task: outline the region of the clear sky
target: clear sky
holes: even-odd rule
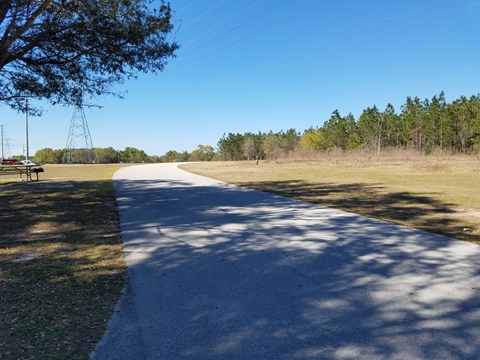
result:
[[[480,93],[480,1],[469,0],[239,0],[172,0],[171,5],[175,13],[175,39],[181,46],[175,59],[170,60],[164,72],[157,75],[142,75],[135,81],[129,81],[115,88],[119,91],[129,91],[123,100],[109,97],[88,101],[104,108],[84,108],[94,146],[122,149],[128,146],[144,150],[148,155],[164,155],[168,150],[193,151],[199,144],[215,146],[224,133],[266,132],[293,129],[302,132],[311,126],[321,126],[337,108],[342,116],[352,113],[357,119],[364,109],[375,105],[382,111],[390,102],[399,113],[408,96],[430,99],[444,90],[447,102]],[[30,157],[40,148],[60,149],[65,147],[73,110],[69,107],[45,105],[43,117],[29,117]],[[22,154],[25,141],[23,115],[0,106],[0,124],[4,125],[4,137],[7,155]]]

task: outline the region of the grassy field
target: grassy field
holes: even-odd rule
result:
[[[186,170],[227,182],[254,189],[270,192],[375,218],[471,242],[480,244],[480,160],[474,156],[411,156],[403,155],[381,159],[357,156],[330,156],[310,161],[261,161],[257,167],[254,161],[197,163],[181,166]]]
[[[0,176],[0,359],[86,359],[102,335],[125,282],[125,264],[121,243],[116,204],[111,178],[120,165],[46,165],[39,182],[21,182],[18,176]],[[257,167],[254,161],[196,163],[181,166],[190,171],[250,188],[267,191],[380,219],[480,244],[480,160],[475,157],[400,157],[384,159],[361,157],[330,157],[310,161],[261,161]]]
[[[86,359],[102,336],[125,282],[125,265],[118,223],[118,216],[111,177],[120,166],[98,165],[44,165],[45,173],[40,173],[40,182],[20,182],[18,176],[0,176],[0,359]]]

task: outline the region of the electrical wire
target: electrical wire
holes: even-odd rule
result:
[[[420,7],[407,11],[402,13],[362,27],[341,34],[325,40],[319,41],[305,47],[294,52],[290,52],[282,55],[270,60],[270,62],[279,60],[284,58],[289,57],[293,54],[298,54],[302,52],[306,51],[324,44],[344,38],[348,36],[374,27],[388,22],[414,13],[429,7],[446,1],[447,0],[438,0]],[[300,62],[305,59],[317,56],[318,55],[312,55],[293,62],[289,62],[288,65]],[[268,72],[276,68],[282,67],[286,65],[282,65],[275,67],[269,67],[269,69],[264,72]],[[336,47],[336,49],[340,47]]]
[[[324,44],[324,43],[336,40],[368,29],[379,25],[399,18],[416,12],[445,1],[446,0],[439,0],[434,2],[433,2],[406,12],[400,14],[380,21],[360,28],[347,32],[335,37],[325,41],[321,41],[313,44],[305,48],[308,49]]]
[[[227,0],[223,0],[218,3],[202,14],[187,24],[177,31],[177,33],[181,31],[183,31],[204,17],[214,10],[226,1]]]
[[[250,76],[256,76],[274,71],[276,69],[302,62],[309,59],[350,46],[381,36],[398,31],[402,30],[406,28],[430,21],[443,16],[480,4],[480,0],[475,2],[462,6],[419,20],[365,37],[361,39],[354,41],[326,50],[277,66],[269,66],[266,70],[255,72],[256,73],[251,72]],[[438,4],[447,0],[439,0],[414,9],[359,28],[323,41],[318,42],[296,52],[296,53],[319,46],[319,45],[345,37],[368,29],[379,25],[419,11],[431,6]],[[275,25],[280,22],[285,20],[290,17],[294,16],[299,13],[296,13],[286,18],[282,19],[232,42],[216,49],[206,54],[170,70],[172,71],[197,61],[222,50],[257,33]],[[292,54],[292,53],[284,55],[278,58],[283,58]],[[308,8],[301,11],[300,12],[308,10]],[[318,3],[314,5],[315,7]]]
[[[430,17],[419,20],[388,30],[371,35],[358,40],[349,42],[349,43],[337,46],[333,48],[316,53],[278,66],[268,66],[266,70],[256,73],[257,76],[263,74],[274,71],[275,69],[303,62],[310,59],[343,48],[391,33],[435,19],[464,9],[473,6],[480,4],[480,0],[472,3],[453,9],[444,12]],[[384,23],[413,13],[421,10],[425,8],[446,1],[444,0],[440,0],[429,4],[380,21],[345,33],[324,41],[318,42],[296,52],[296,53],[336,40],[373,27]],[[289,53],[288,55],[284,55],[278,58],[284,58],[293,54]]]
[[[397,27],[393,29],[388,30],[368,36],[358,40],[350,42],[316,54],[305,57],[294,62],[289,63],[288,65],[295,63],[301,62],[308,59],[318,56],[318,55],[327,53],[359,43],[378,37],[391,33],[402,30],[406,28],[420,24],[464,9],[480,4],[480,0],[454,9],[452,9],[447,11],[433,16],[412,22],[408,24]],[[394,19],[399,17],[397,16],[389,19],[389,20]],[[349,34],[356,32],[357,31],[353,31],[348,33]],[[370,27],[370,26],[362,28],[363,29]],[[384,21],[378,23],[382,23],[386,21]]]
[[[215,26],[206,32],[184,44],[182,44],[182,47],[185,47],[203,37],[218,28],[229,22],[240,15],[254,7],[264,1],[265,0],[260,0],[255,3],[244,9],[233,16],[229,18],[223,22]]]
[[[284,5],[289,2],[291,0],[287,0],[282,3],[266,11],[247,21],[235,27],[204,43],[180,55],[178,55],[178,57],[183,56],[196,50],[220,38],[244,26],[271,12]]]
[[[197,0],[193,0],[193,1],[188,4],[188,5],[178,12],[175,14],[177,15],[181,14],[183,12],[193,5],[193,4],[197,2]]]
[[[196,58],[173,69],[174,70],[178,68],[189,64],[195,62],[204,58],[220,51],[237,43],[255,35],[261,32],[279,24],[296,16],[308,10],[325,2],[327,0],[322,0],[293,14],[276,21],[268,25],[246,35],[238,39],[220,47],[208,53]]]

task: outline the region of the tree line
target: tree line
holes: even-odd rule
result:
[[[148,155],[142,150],[131,147],[127,147],[123,150],[116,150],[111,147],[106,148],[95,148],[92,150],[93,154],[87,154],[88,150],[84,149],[77,149],[71,150],[73,154],[74,163],[91,163],[92,157],[94,163],[131,163],[156,162],[155,158]],[[65,163],[67,149],[59,149],[45,148],[37,151],[36,152],[33,158],[35,162],[54,164],[60,164]]]
[[[430,99],[408,98],[398,114],[390,103],[382,112],[375,106],[366,108],[357,120],[351,113],[345,116],[341,115],[338,110],[333,111],[331,117],[320,127],[311,127],[302,133],[298,132],[293,128],[286,131],[264,133],[226,134],[218,141],[218,156],[224,160],[239,160],[255,158],[278,159],[297,149],[312,151],[327,151],[337,148],[348,151],[360,148],[373,150],[379,155],[385,148],[413,149],[426,154],[439,149],[457,153],[478,153],[480,149],[480,95],[468,97],[463,96],[451,103],[447,103],[443,92]]]
[[[95,148],[90,151],[93,153],[88,153],[89,150],[83,149],[76,149],[70,150],[72,153],[73,163],[92,163],[92,157],[94,163],[102,164],[115,163],[148,163],[171,162],[194,161],[210,161],[219,158],[213,147],[208,145],[198,145],[196,149],[191,152],[186,151],[180,152],[170,150],[162,156],[153,155],[149,155],[143,150],[132,147],[127,147],[123,150],[117,150],[111,147],[105,148]],[[66,163],[66,159],[67,149],[59,149],[45,148],[36,151],[33,160],[40,163],[55,164],[59,164]],[[15,159],[24,160],[23,156],[14,156]]]
[[[351,113],[343,117],[338,110],[333,111],[331,117],[320,127],[311,127],[300,133],[294,128],[277,132],[239,133],[224,134],[217,144],[217,150],[209,145],[199,145],[192,152],[171,150],[162,156],[150,156],[143,151],[132,147],[127,147],[123,150],[116,150],[112,148],[94,148],[95,163],[142,163],[227,160],[272,159],[284,158],[296,150],[316,152],[340,149],[347,151],[361,148],[380,153],[386,148],[412,149],[428,155],[433,151],[442,150],[454,153],[480,153],[480,95],[468,97],[463,96],[451,103],[447,103],[443,92],[430,99],[421,100],[417,97],[407,97],[398,114],[390,103],[382,112],[375,106],[366,108],[357,120]],[[35,161],[46,163],[63,163],[65,150],[54,150],[48,148],[37,151]],[[84,150],[75,150],[77,162],[84,162]]]

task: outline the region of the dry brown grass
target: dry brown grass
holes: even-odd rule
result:
[[[218,162],[189,164],[182,167],[186,170],[217,179],[254,189],[270,192],[383,220],[475,243],[480,243],[480,160],[474,156],[458,156],[446,155],[424,156],[408,152],[394,152],[378,157],[370,153],[351,153],[333,152],[319,156],[314,160],[303,160],[261,161],[258,167],[254,162]]]
[[[118,166],[100,165],[46,165],[39,182],[20,182],[18,176],[0,176],[0,354],[2,359],[75,359],[86,358],[100,339],[124,285],[125,262],[122,249],[115,198],[111,178]]]
[[[47,165],[39,182],[20,182],[18,176],[0,176],[0,353],[2,359],[65,359],[86,358],[102,335],[124,283],[125,265],[118,226],[118,217],[111,178],[118,165]],[[398,153],[378,158],[371,154],[346,154],[336,152],[308,161],[261,161],[259,167],[253,162],[220,162],[191,164],[184,167],[191,171],[232,183],[341,209],[473,242],[479,243],[480,199],[480,161],[477,157],[457,156],[442,156],[419,157],[414,154]]]

